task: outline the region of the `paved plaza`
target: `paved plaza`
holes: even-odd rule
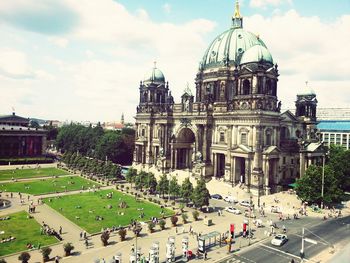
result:
[[[126,241],[120,242],[119,236],[116,232],[112,234],[109,240],[110,245],[103,247],[100,239],[100,235],[89,236],[89,245],[87,249],[82,241],[79,234],[84,230],[45,204],[41,204],[37,206],[36,213],[32,214],[39,223],[45,222],[55,229],[63,228],[63,241],[55,245],[51,246],[52,250],[51,257],[58,255],[61,259],[60,262],[94,262],[95,259],[100,259],[104,258],[107,263],[115,254],[122,253],[122,262],[129,262],[129,257],[131,248],[136,246],[136,240],[132,231],[128,230]],[[141,247],[141,251],[143,255],[148,256],[148,252],[154,241],[160,242],[160,260],[165,261],[166,243],[169,237],[174,236],[175,238],[176,255],[180,256],[182,252],[181,248],[182,238],[186,236],[189,238],[189,246],[192,251],[197,251],[197,234],[203,235],[215,231],[222,233],[229,231],[229,227],[231,223],[235,224],[235,228],[237,232],[242,230],[242,224],[246,219],[243,214],[239,215],[230,214],[224,211],[220,216],[217,212],[209,213],[200,213],[200,221],[193,221],[191,214],[192,209],[186,208],[189,215],[189,222],[183,226],[181,216],[179,219],[180,224],[176,228],[171,226],[170,218],[166,219],[166,230],[160,231],[157,225],[155,233],[149,233],[146,225],[144,225],[140,238],[137,239],[137,247]],[[300,202],[295,195],[284,192],[270,196],[262,196],[260,202],[265,203],[266,211],[266,217],[262,218],[263,223],[265,227],[257,228],[251,223],[254,234],[254,238],[250,239],[240,237],[235,239],[235,243],[232,246],[231,251],[243,251],[250,246],[253,247],[271,238],[266,235],[269,229],[267,225],[270,220],[278,222],[278,215],[269,213],[269,207],[276,204],[276,199],[284,214],[291,213],[300,206]],[[233,189],[231,185],[215,180],[211,180],[207,185],[211,194],[216,193],[224,195],[232,195],[240,200],[249,198],[250,195],[236,185]],[[230,256],[228,253],[228,246],[224,244],[218,245],[209,250],[207,262],[214,262]],[[26,204],[21,204],[17,194],[11,199],[12,205],[10,208],[0,211],[0,217],[4,215],[23,210],[27,210],[28,202],[26,197]],[[295,222],[300,228],[305,225],[322,223],[322,214],[310,212],[307,217],[303,217],[299,220]],[[73,255],[68,257],[63,257],[64,253],[62,243],[71,242],[75,247]],[[73,192],[29,197],[29,203],[32,199],[36,204],[38,198],[42,198],[63,195],[79,194],[82,191],[73,191]],[[40,252],[36,250],[30,251],[31,257],[30,262],[41,262],[42,256]],[[211,200],[211,204],[216,210],[221,209],[226,205],[223,201],[216,201]],[[173,175],[177,174],[180,183],[189,173],[176,171]],[[9,262],[17,262],[18,253],[4,258]],[[208,219],[212,219],[214,225],[208,226],[203,223]],[[292,230],[293,220],[286,222],[288,230],[290,225]],[[245,262],[242,258],[235,261],[230,257],[231,262]],[[114,189],[114,186],[105,186],[100,189]],[[349,208],[343,210],[343,215],[349,213]],[[191,225],[195,234],[188,233]],[[322,255],[322,261],[331,255]],[[254,202],[257,202],[256,197],[253,197]],[[245,209],[237,206],[241,211]],[[190,181],[196,181],[192,177]]]

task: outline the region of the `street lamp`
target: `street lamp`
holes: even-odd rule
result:
[[[322,175],[321,192],[321,207],[323,210],[324,206],[324,188],[325,166],[325,162],[326,156],[329,154],[326,152],[323,153],[322,168]]]

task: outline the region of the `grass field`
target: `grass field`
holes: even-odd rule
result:
[[[70,173],[68,172],[60,169],[54,168],[52,166],[52,168],[24,169],[4,170],[0,170],[0,181],[9,180],[13,179],[11,178],[18,179],[28,178],[43,177],[54,176],[67,175]]]
[[[54,236],[40,235],[40,226],[38,222],[33,219],[27,219],[28,214],[23,211],[17,213],[6,215],[11,217],[9,220],[4,220],[0,221],[0,231],[4,231],[4,233],[0,235],[0,239],[7,238],[11,236],[15,237],[16,239],[12,241],[4,243],[0,243],[0,256],[2,256],[21,251],[26,250],[26,244],[29,243],[33,244],[35,246],[41,245],[41,247],[59,242]]]
[[[42,179],[30,181],[22,182],[12,182],[8,183],[0,184],[0,191],[14,192],[18,192],[32,194],[36,195],[43,194],[61,192],[69,191],[78,190],[82,189],[82,185],[86,189],[93,186],[100,186],[100,184],[82,178],[78,176],[71,176],[67,177],[55,178],[46,179]]]
[[[63,196],[59,198],[51,198],[51,203],[48,198],[44,199],[45,203],[90,233],[94,233],[99,232],[103,226],[103,228],[122,225],[123,226],[130,224],[131,219],[136,219],[142,221],[148,221],[152,217],[160,217],[160,213],[162,210],[160,206],[146,201],[141,201],[137,202],[134,197],[114,190],[103,190],[101,191],[84,193],[72,195]],[[129,207],[123,209],[118,207],[118,206],[121,201],[125,201]],[[172,210],[164,209],[165,216],[173,214]],[[106,198],[106,194],[112,192],[113,192],[113,198],[109,199]],[[96,220],[96,215],[105,218],[102,220]],[[143,219],[138,218],[141,212],[145,215]],[[111,210],[106,206],[112,205]],[[137,209],[143,208],[144,209],[141,211]],[[121,211],[125,215],[120,215]]]

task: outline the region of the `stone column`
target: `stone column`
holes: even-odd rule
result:
[[[218,167],[217,160],[217,154],[215,153],[213,153],[213,161],[214,173],[214,177],[217,177],[217,167],[218,169],[217,165]]]
[[[237,180],[236,175],[236,157],[231,157],[231,180],[232,184],[235,184]]]
[[[237,146],[238,130],[238,126],[236,125],[233,126],[232,138],[233,144],[232,142],[233,147],[236,147]]]
[[[304,175],[305,171],[305,161],[304,154],[302,153],[300,153],[300,178]]]
[[[208,133],[207,128],[207,127],[208,126],[204,125],[203,138],[203,145],[202,150],[203,158],[203,162],[206,163],[207,161],[207,131]]]
[[[174,162],[175,160],[174,167],[176,170],[178,167],[178,149],[175,149],[174,151],[175,157],[175,159]]]

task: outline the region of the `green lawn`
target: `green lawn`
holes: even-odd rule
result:
[[[42,179],[30,181],[22,182],[12,182],[8,183],[0,184],[0,191],[15,192],[20,192],[22,193],[35,194],[33,195],[52,193],[70,191],[83,189],[82,188],[83,185],[86,189],[93,186],[100,186],[100,184],[85,179],[78,176],[71,176],[67,177],[55,178],[46,179]]]
[[[141,201],[137,202],[133,196],[112,190],[102,190],[102,191],[83,193],[65,196],[58,198],[51,198],[51,203],[48,198],[44,199],[45,203],[53,208],[70,220],[90,233],[95,233],[100,231],[102,227],[106,228],[109,227],[122,225],[123,226],[130,224],[130,219],[136,219],[142,221],[148,221],[152,217],[160,217],[161,210],[160,206],[146,201]],[[121,201],[125,201],[129,207],[121,210],[118,206]],[[137,208],[142,208],[145,215],[143,219],[138,218],[141,212]],[[113,192],[113,199],[106,199],[106,194],[112,192]],[[171,215],[173,212],[165,208],[164,211],[165,215]],[[100,221],[95,219],[98,216],[105,218]],[[112,206],[112,209],[107,208],[108,204]],[[124,215],[117,214],[122,211]]]
[[[10,216],[10,220],[4,220],[0,221],[0,233],[4,230],[4,234],[0,234],[0,239],[7,238],[11,236],[15,237],[16,239],[12,241],[4,243],[0,243],[0,256],[2,256],[21,251],[26,250],[26,244],[29,243],[34,244],[32,245],[37,246],[41,243],[41,247],[53,244],[59,242],[54,236],[40,235],[40,226],[38,222],[33,219],[27,219],[28,214],[24,211],[16,213],[7,215],[5,216]],[[0,217],[5,217],[4,215]]]
[[[4,170],[0,170],[0,181],[9,180],[13,179],[11,178],[18,179],[28,178],[43,177],[54,176],[67,175],[70,173],[68,172],[60,169],[54,168],[52,166],[52,168],[24,169]]]

